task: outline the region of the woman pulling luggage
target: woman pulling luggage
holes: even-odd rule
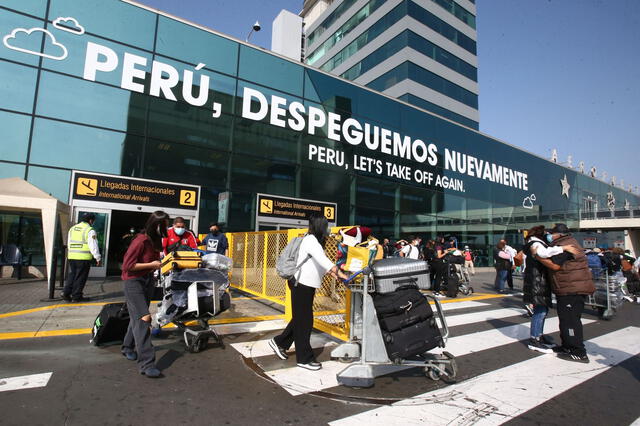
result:
[[[153,271],[161,268],[161,263],[159,259],[162,248],[162,238],[166,238],[169,221],[169,217],[164,211],[154,211],[147,220],[144,230],[133,239],[123,259],[121,279],[125,281],[124,286],[125,297],[130,317],[129,326],[121,349],[124,356],[129,360],[137,360],[138,368],[140,373],[150,378],[160,377],[161,373],[155,365],[155,353],[151,341],[149,303],[154,286],[153,281]]]
[[[291,292],[292,304],[292,319],[282,333],[269,341],[269,345],[278,357],[284,360],[288,358],[286,352],[295,341],[295,346],[297,366],[303,368],[311,370],[318,370],[322,368],[321,364],[316,360],[310,344],[310,337],[313,326],[313,301],[316,289],[321,287],[323,276],[328,273],[335,277],[345,280],[349,278],[324,254],[324,245],[329,232],[327,219],[323,216],[312,216],[309,220],[308,232],[301,242],[296,263],[298,265],[302,265],[294,277],[287,282]]]

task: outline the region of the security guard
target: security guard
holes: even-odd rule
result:
[[[101,257],[98,246],[96,233],[92,226],[96,218],[93,213],[87,213],[82,217],[82,221],[70,228],[68,236],[68,258],[69,268],[67,280],[63,290],[62,299],[68,302],[77,302],[86,301],[90,299],[83,297],[83,290],[87,280],[92,260],[95,258],[98,267],[101,263]]]

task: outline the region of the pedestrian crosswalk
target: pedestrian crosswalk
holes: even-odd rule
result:
[[[640,352],[640,327],[628,327],[600,335],[585,343],[591,359],[589,365],[559,360],[555,355],[524,352],[513,364],[506,361],[493,369],[474,374],[469,372],[456,384],[443,385],[434,390],[396,399],[401,401],[342,419],[335,419],[334,425],[369,424],[501,424],[578,385],[595,377]],[[443,304],[451,334],[445,349],[456,357],[474,357],[481,352],[487,357],[495,351],[497,359],[502,359],[503,353],[529,338],[529,320],[524,315],[524,310],[513,306],[471,301]],[[289,361],[281,361],[274,356],[267,343],[274,333],[261,333],[258,338],[230,345],[246,358],[251,358],[262,370],[262,374],[294,396],[318,392],[329,394],[344,389],[338,384],[336,375],[348,365],[329,358],[330,350],[340,342],[323,333],[313,333],[311,341],[312,347],[318,350],[323,367],[321,371],[308,371],[295,367],[295,347],[291,348]],[[551,334],[559,331],[558,317],[552,316],[545,322],[545,334]],[[585,330],[597,322],[592,315],[582,320]]]

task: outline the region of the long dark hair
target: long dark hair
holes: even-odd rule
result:
[[[528,242],[531,238],[532,237],[536,237],[544,241],[545,230],[545,226],[543,225],[539,225],[531,228],[528,231],[526,239]]]
[[[157,251],[162,251],[162,238],[167,237],[167,228],[169,221],[169,215],[163,211],[159,210],[150,214],[144,228],[144,232],[149,238]]]
[[[324,246],[326,239],[328,236],[328,222],[325,216],[319,215],[310,215],[309,222],[308,233],[315,236],[319,243]]]

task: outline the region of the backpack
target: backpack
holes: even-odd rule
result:
[[[303,238],[304,237],[295,237],[287,244],[279,256],[276,261],[276,273],[282,278],[288,280],[294,277],[295,274],[312,255],[308,255],[298,266],[297,261],[298,255]]]

